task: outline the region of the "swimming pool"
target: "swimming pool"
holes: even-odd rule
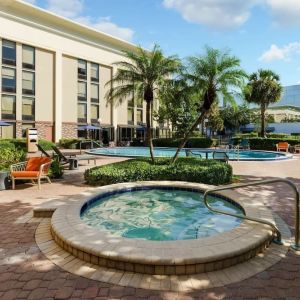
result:
[[[224,151],[228,155],[230,160],[253,161],[281,160],[290,158],[292,156],[284,153],[268,151],[248,150],[234,150],[200,149],[197,148],[193,149],[189,149],[194,153],[198,153],[203,158],[213,159],[213,151]],[[148,147],[116,147],[112,148],[100,148],[89,150],[88,153],[96,155],[114,156],[127,157],[149,157],[150,155]],[[176,153],[176,148],[169,148],[158,147],[154,148],[154,157],[171,157]],[[178,154],[182,157],[186,157],[186,149],[184,149]]]
[[[107,231],[118,237],[131,238],[136,238],[156,241],[179,240],[195,239],[212,236],[231,230],[241,223],[241,219],[219,214],[213,213],[204,205],[203,198],[203,193],[197,191],[169,188],[144,188],[129,190],[124,189],[114,194],[94,199],[92,203],[83,209],[81,215],[81,219],[87,224],[92,227]],[[231,203],[219,197],[211,197],[210,201],[211,205],[215,208],[233,213],[243,215],[243,210],[235,203]]]

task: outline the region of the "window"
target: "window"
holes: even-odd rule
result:
[[[35,73],[31,72],[23,71],[22,86],[22,88],[23,94],[28,95],[34,95],[35,93]]]
[[[129,99],[128,102],[128,107],[134,107],[134,99],[132,98],[133,99]]]
[[[99,106],[94,104],[92,104],[91,107],[91,118],[92,122],[98,122],[99,116]]]
[[[2,70],[2,91],[4,92],[8,92],[15,93],[16,91],[16,71],[15,69],[3,67]]]
[[[34,120],[35,118],[35,102],[33,98],[23,98],[22,103],[22,119],[25,120]]]
[[[140,125],[143,123],[143,111],[141,110],[137,110],[137,124]]]
[[[78,84],[78,100],[85,101],[87,100],[87,91],[86,82],[79,81]]]
[[[2,42],[2,63],[7,65],[11,65],[15,66],[16,64],[16,43],[10,41],[4,40]]]
[[[97,102],[98,104],[99,100],[99,85],[95,84],[91,84],[91,102]]]
[[[128,124],[132,124],[130,125],[134,124],[134,109],[132,108],[128,108],[127,113],[128,120]]]
[[[94,63],[91,63],[91,81],[98,82],[99,82],[99,65]]]
[[[136,100],[137,106],[138,107],[142,108],[143,106],[143,99],[139,98]]]
[[[87,119],[87,107],[85,103],[78,103],[78,122],[82,123],[86,123]]]
[[[87,78],[87,62],[83,60],[78,60],[78,77],[79,79],[83,79],[86,80]]]
[[[16,97],[12,95],[2,95],[1,107],[2,115],[2,119],[15,119],[16,117]]]
[[[16,126],[13,122],[13,125],[11,122],[11,126],[9,126],[1,127],[0,134],[1,132],[1,137],[4,139],[8,139],[15,138]]]
[[[23,45],[22,52],[22,64],[23,68],[30,69],[35,69],[35,48],[29,46]]]

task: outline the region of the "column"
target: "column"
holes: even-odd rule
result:
[[[62,135],[62,53],[58,50],[55,54],[55,88],[54,119],[55,123],[54,126],[55,132],[54,136],[55,138],[55,142],[57,142],[61,139]]]

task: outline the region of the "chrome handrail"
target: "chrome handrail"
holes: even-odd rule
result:
[[[216,209],[210,206],[208,202],[208,196],[213,193],[220,191],[228,190],[252,186],[281,182],[288,184],[293,190],[295,194],[295,210],[296,214],[295,231],[295,243],[290,247],[295,250],[300,250],[299,237],[299,221],[300,211],[299,204],[300,200],[299,191],[295,184],[291,180],[279,178],[277,179],[264,180],[247,183],[215,188],[209,190],[204,193],[204,203],[208,209],[214,212],[231,216],[256,222],[264,224],[271,226],[276,233],[277,240],[274,242],[281,244],[281,234],[277,226],[270,222],[263,220],[243,215],[240,215]]]

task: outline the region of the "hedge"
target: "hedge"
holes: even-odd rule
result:
[[[17,149],[21,149],[24,151],[28,150],[27,149],[26,143],[26,139],[1,139],[0,142],[0,148],[14,147]],[[39,145],[41,145],[46,151],[52,149],[51,146],[55,144],[50,141],[46,140],[39,140]]]
[[[213,141],[211,138],[199,137],[192,137],[190,138],[189,138],[185,146],[187,148],[209,148],[213,145]],[[153,139],[153,145],[156,147],[178,147],[182,139],[170,138],[159,138],[157,139]]]
[[[299,144],[300,144],[300,138],[296,139],[297,138],[250,138],[249,141],[250,149],[253,150],[267,150],[272,151],[276,150],[276,144],[280,142],[287,142],[292,146]],[[237,138],[232,139],[236,142],[238,138]]]
[[[155,164],[152,164],[148,158],[140,158],[93,168],[86,170],[84,176],[87,184],[100,186],[124,182],[156,180],[185,181],[217,185],[230,183],[232,179],[232,167],[228,164],[222,162],[211,160],[201,160],[197,158],[189,157],[187,158],[179,158],[176,163],[171,165],[168,158],[161,158],[156,160]]]
[[[25,158],[26,156],[24,151],[19,149],[16,149],[14,145],[12,144],[9,145],[11,146],[4,148],[6,147],[0,147],[0,171],[9,171],[10,166],[13,164],[18,163],[22,161],[25,161]]]
[[[71,138],[73,139],[61,139],[59,140],[59,144],[62,148],[67,149],[76,149],[77,145],[78,144],[80,140],[75,138]]]

